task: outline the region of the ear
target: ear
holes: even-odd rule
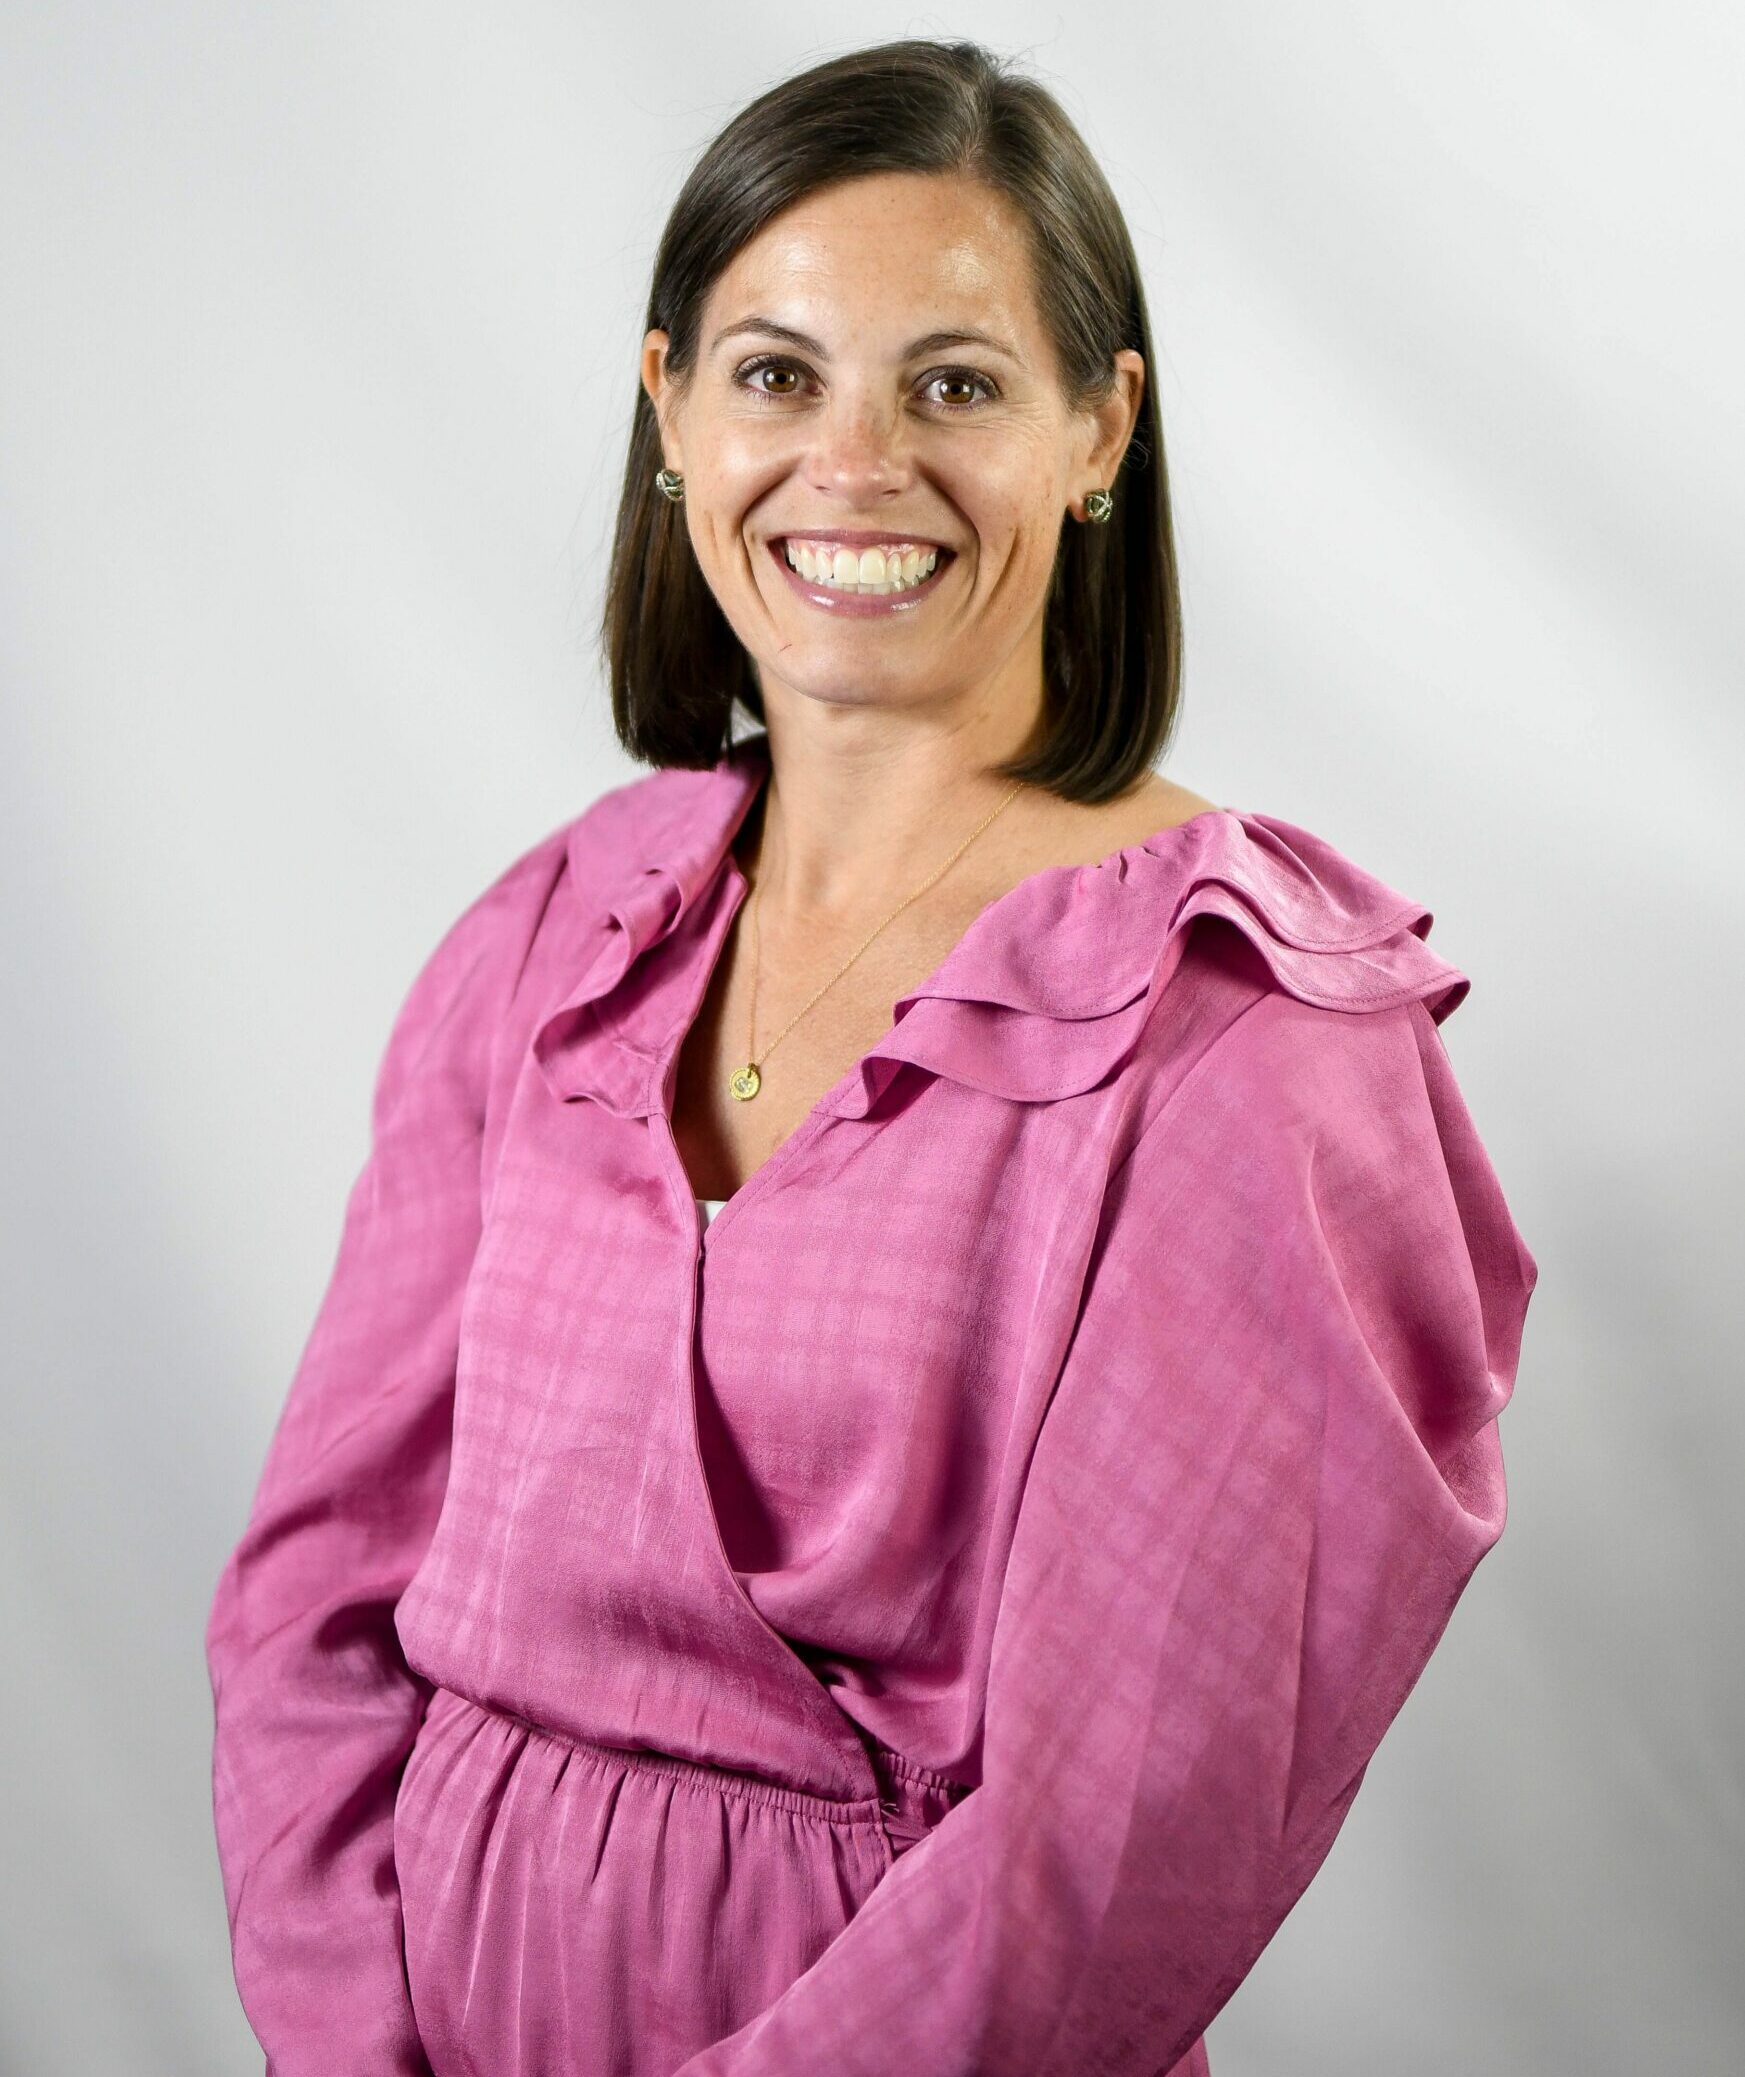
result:
[[[682,473],[683,463],[672,437],[672,421],[674,417],[675,386],[667,373],[666,364],[671,339],[664,330],[652,329],[644,337],[640,371],[642,383],[652,403],[661,433],[664,465]]]
[[[1092,488],[1112,488],[1135,426],[1143,399],[1146,374],[1144,359],[1136,350],[1122,349],[1114,357],[1115,382],[1107,399],[1092,407],[1088,415],[1093,429],[1092,442],[1086,456],[1084,479],[1075,502],[1076,515],[1083,518],[1082,498]]]

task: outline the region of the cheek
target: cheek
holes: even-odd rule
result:
[[[753,419],[727,418],[714,422],[702,441],[700,457],[709,480],[725,489],[768,480],[792,464],[783,444],[771,439],[772,428]]]
[[[962,480],[961,499],[987,553],[1022,558],[1033,555],[1049,556],[1057,532],[1059,489],[1055,456],[1045,443],[1024,443],[980,458],[980,465],[966,472]]]
[[[1051,486],[1039,493],[1033,485],[1022,495],[985,508],[975,516],[985,560],[993,567],[1015,572],[1045,571],[1051,567],[1059,543],[1058,517],[1051,501]]]
[[[749,546],[748,533],[761,502],[783,481],[784,471],[766,452],[754,451],[754,444],[728,439],[716,443],[700,458],[694,474],[687,472],[689,492],[694,499],[693,519],[716,553],[726,557]]]

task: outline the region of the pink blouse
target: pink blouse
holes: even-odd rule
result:
[[[814,2077],[1205,2077],[1203,2035],[1324,1860],[1375,1752],[1506,1516],[1499,1436],[1536,1271],[1457,1087],[1438,1029],[1469,984],[1426,945],[1431,915],[1289,822],[1218,808],[1086,866],[1041,870],[984,909],[937,971],[895,1004],[892,1027],[706,1224],[668,1120],[676,1059],[748,886],[727,847],[769,771],[761,735],[706,771],[660,770],[613,791],[520,857],[450,928],[413,983],[388,1041],[336,1261],[205,1631],[215,1705],[214,1814],[239,1990],[273,2077]]]

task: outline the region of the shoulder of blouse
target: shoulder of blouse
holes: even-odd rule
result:
[[[496,1060],[522,1020],[512,1012],[523,987],[537,993],[549,972],[568,980],[591,965],[626,891],[650,885],[641,868],[674,846],[684,818],[683,780],[709,776],[656,771],[607,790],[581,811],[522,850],[457,915],[424,958],[400,1002],[375,1078],[371,1128],[384,1131],[413,1087],[442,1077],[474,1124],[482,1123]]]
[[[566,823],[520,853],[455,917],[422,962],[400,1004],[377,1073],[372,1102],[372,1129],[382,1133],[413,1083],[437,1073],[467,1092],[467,1108],[482,1122],[493,1053],[504,1028],[509,1005],[567,865],[571,824]]]
[[[1210,987],[1231,1020],[1266,996],[1297,1005],[1293,1033],[1329,1017],[1334,1024],[1418,1004],[1431,1024],[1442,1023],[1469,991],[1469,978],[1426,944],[1433,914],[1301,827],[1262,813],[1225,808],[1207,811],[1089,866],[1045,869],[987,908],[941,968],[900,1001],[894,1030],[867,1058],[843,1109],[863,1113],[903,1061],[1019,1101],[1049,1101],[1097,1087],[1139,1055],[1167,1052],[1175,1019],[1157,1013],[1183,983]]]
[[[1394,1310],[1408,1338],[1438,1318],[1476,1330],[1486,1358],[1471,1370],[1475,1388],[1493,1413],[1508,1396],[1524,1311],[1537,1282],[1538,1265],[1511,1211],[1426,999],[1413,997],[1361,1016],[1335,1016],[1284,991],[1255,998],[1201,1057],[1129,1148],[1105,1200],[1108,1223],[1136,1226],[1158,1246],[1169,1247],[1171,1231],[1216,1249],[1232,1290],[1246,1290],[1249,1302],[1284,1303],[1296,1284],[1313,1299],[1311,1261],[1336,1270],[1363,1305]]]

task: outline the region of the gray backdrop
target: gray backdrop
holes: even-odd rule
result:
[[[1324,1871],[1211,2032],[1217,2077],[1736,2071],[1741,2025],[1740,1324],[1723,1290],[1741,1210],[1735,1091],[1740,933],[1741,148],[1745,31],[1721,5],[1383,4],[963,8],[807,31],[808,9],[571,6],[10,4],[0,14],[0,945],[5,967],[5,1430],[0,1485],[4,1890],[0,2063],[36,2077],[258,2070],[233,1987],[210,1822],[203,1618],[330,1265],[391,1012],[440,930],[511,857],[625,776],[590,647],[655,235],[695,149],[744,98],[816,54],[898,33],[969,34],[1030,55],[1083,124],[1127,208],[1152,295],[1187,591],[1188,695],[1172,774],[1221,802],[1305,823],[1436,912],[1434,941],[1475,983],[1445,1036],[1542,1277],[1504,1438],[1512,1518],[1382,1750]]]

